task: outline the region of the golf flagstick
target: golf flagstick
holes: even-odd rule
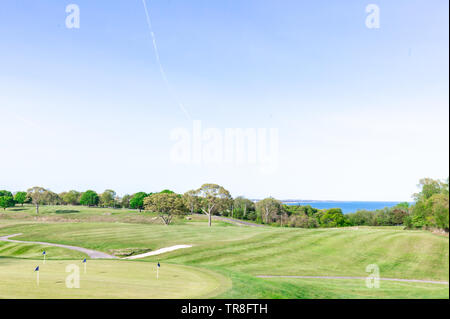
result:
[[[35,269],[35,270],[37,277],[36,278],[37,286],[39,286],[39,267],[38,265]]]
[[[45,264],[46,258],[46,254],[45,249],[42,254],[43,254],[44,257],[43,264]]]
[[[159,279],[159,272],[160,264],[158,261],[157,268],[157,279]]]
[[[83,261],[84,267],[84,274],[86,274],[86,262],[87,264],[86,259],[85,257]]]

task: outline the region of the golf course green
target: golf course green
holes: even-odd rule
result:
[[[105,260],[91,260],[86,265],[86,274],[80,260],[65,260],[61,261],[53,260],[48,261],[44,264],[29,260],[0,258],[0,265],[1,273],[8,276],[1,276],[0,291],[0,298],[115,298],[156,298],[160,299],[181,298],[208,298],[226,290],[231,286],[231,282],[224,277],[212,272],[181,265],[165,265],[159,272],[158,280],[156,276],[156,268],[155,264],[134,262]],[[76,265],[79,269],[80,279],[79,288],[67,289],[66,284],[66,278],[72,271],[66,272],[66,266]],[[37,282],[37,275],[34,269],[39,264],[39,286]]]
[[[86,248],[114,255],[117,259],[92,259],[78,251],[41,244],[0,241],[0,298],[449,298],[449,238],[426,231],[405,230],[401,227],[360,227],[332,229],[309,229],[270,227],[254,227],[216,221],[208,228],[206,217],[194,215],[191,220],[178,218],[171,226],[162,225],[154,214],[130,210],[70,207],[47,206],[42,208],[38,217],[30,205],[22,208],[8,209],[0,215],[0,237],[22,233],[12,239],[23,241],[35,241],[68,245]],[[419,282],[380,281],[380,288],[368,288],[363,279],[337,279],[261,278],[257,276],[312,276],[367,277],[366,266],[376,264],[379,268],[381,278],[388,278],[448,282],[443,284]],[[80,289],[67,289],[65,283],[67,274],[64,268],[70,264],[80,265]],[[192,245],[192,247],[134,260],[119,259],[175,245]],[[40,265],[40,283],[38,288],[34,268]],[[87,257],[87,274],[83,273],[82,259]],[[156,265],[161,264],[160,277],[156,280]],[[47,260],[44,266],[42,254],[44,249]]]

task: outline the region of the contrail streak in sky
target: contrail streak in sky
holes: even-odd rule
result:
[[[146,0],[142,0],[146,16],[147,23],[151,36],[154,50],[157,62],[159,66],[160,72],[164,82],[165,82],[167,89],[176,101],[180,108],[187,118],[188,120],[192,120],[188,112],[182,103],[181,103],[170,84],[167,77],[161,62],[157,45],[156,40],[155,34],[154,34],[150,17],[147,7],[146,2]]]

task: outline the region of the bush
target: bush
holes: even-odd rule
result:
[[[255,211],[250,211],[252,212],[248,212],[245,217],[244,219],[250,220],[252,221],[256,221],[257,219],[257,215]]]

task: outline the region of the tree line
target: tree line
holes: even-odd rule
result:
[[[441,229],[449,232],[449,178],[445,181],[437,180],[429,178],[420,179],[418,186],[421,190],[413,195],[414,200],[414,204],[402,203],[394,207],[371,211],[362,210],[346,216],[353,225],[381,226],[402,225],[409,229]]]
[[[414,195],[415,204],[401,203],[395,206],[373,211],[361,210],[354,213],[344,214],[340,208],[318,209],[310,206],[286,205],[274,198],[270,197],[257,201],[253,201],[241,196],[233,198],[228,190],[217,184],[203,184],[200,188],[188,191],[183,194],[178,194],[168,189],[154,193],[139,192],[131,195],[117,196],[116,192],[109,189],[99,194],[92,190],[81,192],[73,190],[57,194],[42,187],[33,187],[24,192],[17,192],[13,195],[10,191],[0,190],[0,207],[5,209],[18,204],[30,203],[34,205],[38,214],[40,205],[81,205],[91,207],[126,208],[149,211],[157,213],[166,226],[171,223],[174,217],[190,214],[205,214],[208,218],[208,226],[212,225],[212,216],[216,215],[276,226],[285,227],[317,228],[322,227],[369,226],[384,226],[403,225],[409,228],[438,228],[448,231],[449,225],[449,198],[448,179],[443,181],[426,178],[421,180],[419,184],[420,191]]]

